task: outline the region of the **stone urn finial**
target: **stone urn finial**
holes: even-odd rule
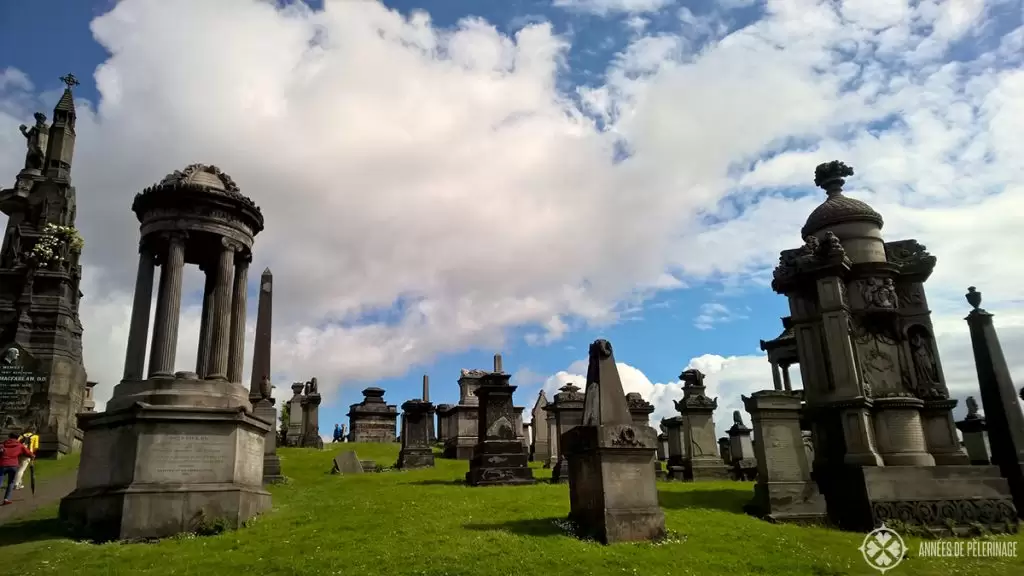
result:
[[[833,196],[842,192],[842,187],[845,183],[845,177],[852,176],[854,172],[853,168],[848,166],[841,161],[835,160],[817,166],[815,172],[815,185],[825,190],[829,196]]]
[[[965,296],[968,302],[975,310],[979,310],[982,299],[982,293],[973,286],[968,287],[968,292]]]

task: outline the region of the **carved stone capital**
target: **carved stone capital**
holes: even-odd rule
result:
[[[232,251],[238,253],[242,251],[244,247],[241,243],[232,239],[226,237],[222,237],[220,241],[222,247],[229,251]]]
[[[251,251],[242,249],[236,252],[235,261],[236,266],[242,266],[247,267],[252,263],[253,257]]]
[[[169,231],[161,233],[161,237],[169,243],[174,244],[183,244],[187,241],[188,237],[188,233],[184,231],[178,230],[173,231]]]

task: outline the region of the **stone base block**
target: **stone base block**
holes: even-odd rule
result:
[[[470,460],[473,456],[474,448],[477,442],[476,437],[455,437],[447,440],[441,457],[449,459]]]
[[[61,501],[60,518],[75,532],[94,541],[162,538],[197,529],[205,523],[217,523],[230,528],[240,527],[245,521],[270,508],[272,498],[263,488],[264,438],[271,425],[241,409],[201,408],[157,406],[138,403],[128,408],[92,414],[80,418],[84,439],[76,489]]]
[[[814,482],[769,482],[755,484],[754,498],[746,507],[746,511],[750,514],[776,522],[815,523],[824,523],[827,519],[827,510],[824,497],[820,494]]]
[[[664,513],[659,506],[636,509],[626,509],[608,510],[603,514],[597,516],[570,513],[569,519],[577,525],[580,535],[585,537],[592,538],[604,544],[611,544],[619,542],[628,542],[658,540],[666,535]]]
[[[265,485],[279,483],[284,481],[284,477],[282,474],[280,459],[277,454],[265,454],[263,462],[263,478],[262,483]]]
[[[667,479],[677,481],[685,481],[685,469],[681,466],[668,466]]]
[[[731,475],[734,480],[743,481],[752,481],[756,479],[757,473],[757,463],[756,459],[744,459],[739,461],[734,461],[731,465]]]
[[[398,459],[396,463],[396,468],[403,469],[426,468],[435,466],[433,451],[426,449],[409,449],[400,451]]]
[[[848,468],[826,480],[829,515],[843,529],[869,531],[885,522],[894,520],[927,528],[938,534],[966,535],[975,530],[975,524],[981,524],[994,533],[1017,531],[1018,512],[1013,503],[1008,484],[996,466],[951,466],[917,467],[888,466],[878,467]]]
[[[465,477],[468,484],[472,486],[497,485],[534,484],[533,471],[527,466],[527,456],[518,447],[518,442],[502,442],[487,442],[477,445],[474,455],[470,461],[470,468]]]
[[[551,467],[552,473],[550,482],[555,484],[562,483],[568,483],[568,461],[563,457],[556,461],[555,465]]]
[[[657,480],[663,480],[667,479],[667,474],[662,465],[663,463],[657,460],[654,462],[655,476]]]
[[[684,476],[687,481],[716,481],[729,480],[731,477],[731,471],[721,460],[716,458],[709,462],[685,462],[683,467],[684,469]]]

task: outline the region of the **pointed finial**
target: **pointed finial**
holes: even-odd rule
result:
[[[498,373],[503,373],[502,357],[500,353],[494,355],[493,364],[493,372]]]
[[[842,192],[842,187],[845,183],[844,178],[854,174],[853,168],[848,166],[841,161],[835,160],[817,166],[815,172],[815,185],[825,190],[829,196],[833,196]]]
[[[59,78],[62,82],[66,84],[68,90],[75,86],[78,86],[80,83],[74,75],[70,73],[66,75]]]
[[[980,305],[982,300],[982,296],[981,292],[977,291],[975,286],[968,287],[968,292],[965,297],[974,310],[979,310]]]
[[[263,271],[262,276],[272,276],[272,273],[269,267],[268,267]]]

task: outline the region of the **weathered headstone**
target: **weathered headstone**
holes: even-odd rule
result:
[[[396,465],[397,468],[404,469],[434,467],[434,458],[431,446],[428,427],[433,423],[433,404],[427,401],[419,400],[411,400],[403,403],[402,408],[403,427],[401,437],[402,445]]]
[[[293,382],[291,386],[293,395],[289,402],[289,413],[288,424],[285,441],[287,446],[295,447],[300,446],[305,427],[304,423],[303,394],[305,387],[304,383],[300,382]]]
[[[350,442],[392,443],[396,441],[396,428],[398,417],[397,406],[387,404],[384,399],[385,390],[378,387],[369,387],[361,391],[364,397],[362,402],[350,405],[348,416],[350,420]]]
[[[485,376],[474,392],[478,399],[478,438],[466,477],[466,482],[472,486],[533,484],[535,480],[527,462],[527,455],[523,452],[521,440],[516,437],[514,424],[513,393],[517,387],[509,384],[511,376],[502,370],[501,355],[495,355],[493,371]]]
[[[650,427],[650,416],[655,410],[654,406],[643,398],[641,394],[634,392],[626,394],[627,405],[633,420],[634,425]],[[660,457],[656,457],[654,464],[656,478],[660,479],[664,479],[667,472],[663,469]],[[659,437],[657,445],[658,450],[662,450],[662,445]]]
[[[666,464],[668,479],[681,481],[685,480],[684,468],[683,464],[687,453],[683,430],[683,420],[681,416],[676,416],[669,418],[663,418],[661,423],[666,431],[668,458]]]
[[[561,439],[569,463],[570,519],[577,525],[579,533],[605,543],[659,539],[666,534],[664,514],[659,505],[653,464],[656,453],[656,433],[649,427],[636,427],[630,416],[610,343],[604,340],[598,340],[591,344],[582,424],[568,431]]]
[[[323,441],[320,433],[318,421],[318,413],[322,398],[318,391],[318,384],[315,377],[306,383],[305,388],[305,394],[302,399],[303,421],[303,433],[300,442],[300,447],[307,448],[323,449]]]
[[[240,527],[251,517],[271,507],[271,495],[262,487],[265,438],[273,423],[254,417],[248,389],[242,382],[248,266],[255,234],[263,229],[263,216],[255,204],[241,193],[232,179],[215,167],[197,164],[173,173],[135,197],[132,208],[141,224],[139,268],[123,378],[103,412],[83,414],[78,418],[85,435],[76,489],[61,501],[60,516],[74,530],[94,540],[160,538],[195,529],[196,520],[213,515],[229,527]],[[205,294],[211,314],[202,318],[201,333],[208,333],[207,348],[197,353],[197,366],[202,363],[205,379],[194,372],[174,371],[185,263],[202,264],[204,272],[213,276],[212,289]],[[161,271],[147,377],[143,378],[155,260],[159,259]]]
[[[740,412],[736,410],[733,415],[734,425],[728,429],[730,461],[734,478],[740,480],[753,480],[757,473],[757,462],[751,437],[752,430],[743,423]]]
[[[991,452],[985,418],[979,414],[977,402],[973,396],[968,396],[966,400],[968,412],[965,418],[955,424],[963,436],[963,444],[969,456],[971,465],[991,465]]]
[[[448,434],[445,442],[443,456],[447,458],[468,460],[472,458],[478,439],[478,429],[479,399],[475,393],[476,389],[480,386],[489,373],[485,370],[473,369],[461,369],[458,382],[460,395],[458,404],[449,408],[446,414],[449,420],[448,427]]]
[[[349,450],[341,452],[334,457],[333,461],[332,474],[358,474],[363,473],[363,468],[355,451]]]
[[[717,406],[717,400],[705,395],[704,374],[695,369],[687,369],[679,376],[683,383],[684,399],[675,401],[675,407],[680,412],[682,420],[682,440],[685,452],[682,458],[683,475],[686,480],[724,480],[729,478],[729,471],[722,463],[718,451],[713,413]]]
[[[549,404],[543,389],[538,394],[537,399],[531,413],[532,415],[533,435],[534,435],[532,448],[533,460],[536,461],[547,463],[551,456],[551,452],[549,442],[549,427],[547,423],[547,412],[543,409]]]
[[[571,383],[566,383],[555,396],[552,402],[546,405],[544,409],[549,413],[553,414],[555,419],[555,432],[554,437],[561,438],[567,432],[583,422],[584,395],[577,386]],[[564,448],[558,441],[552,444],[556,450],[552,455],[558,458],[552,468],[551,483],[557,483],[568,482],[568,463],[565,457]]]

